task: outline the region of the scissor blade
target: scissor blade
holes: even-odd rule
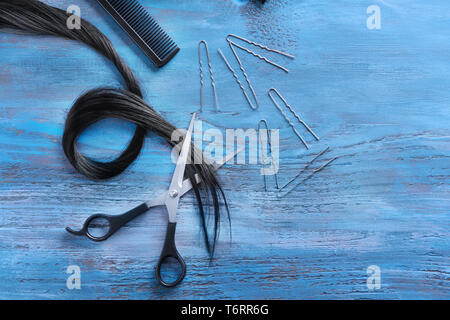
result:
[[[178,207],[179,199],[181,195],[185,170],[188,156],[191,148],[191,141],[193,128],[196,114],[194,113],[191,120],[189,128],[184,138],[181,150],[169,189],[168,194],[166,201],[166,204],[169,215],[169,222],[176,222],[176,212]]]
[[[243,150],[246,148],[244,146],[236,151],[230,153],[230,154],[226,155],[222,161],[216,162],[212,166],[217,170],[223,166],[225,164],[232,159]],[[149,208],[154,207],[161,206],[165,204],[166,197],[166,193],[164,193],[164,194],[155,199],[151,201],[146,202],[146,203]],[[193,188],[192,184],[189,178],[188,178],[183,181],[183,183],[182,190],[180,194],[180,197],[187,193],[188,192]],[[195,178],[197,184],[201,182],[201,177],[197,174],[195,174]]]
[[[178,158],[176,167],[173,176],[172,181],[170,186],[170,190],[182,187],[182,181],[183,183],[185,169],[191,145],[191,140],[194,122],[196,114],[194,113],[191,120],[188,131],[185,136],[180,154]]]
[[[224,159],[222,159],[222,161],[215,162],[213,165],[216,171],[217,170],[220,168],[226,163],[232,159],[239,153],[245,149],[245,147],[242,147],[236,150],[237,151],[232,152],[224,157]]]
[[[244,147],[242,148],[241,148],[236,151],[229,153],[231,154],[226,155],[222,161],[216,162],[212,165],[216,171],[220,168],[226,163],[235,157],[241,151],[246,148]],[[182,196],[186,193],[190,191],[193,187],[191,183],[190,179],[186,179],[183,181],[183,185],[181,195]],[[197,174],[195,174],[196,183],[198,184],[202,181],[201,180],[200,176]]]

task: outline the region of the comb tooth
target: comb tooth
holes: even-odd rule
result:
[[[143,8],[137,8],[136,12],[134,12],[133,16],[130,18],[129,23],[131,26],[132,24],[134,28],[135,27],[137,22],[143,22],[143,17],[144,19],[142,12]]]
[[[134,26],[136,31],[139,33],[142,27],[143,26],[144,26],[146,22],[146,18],[145,13],[143,8],[140,8],[138,13],[132,23],[133,23]]]
[[[137,33],[140,33],[143,26],[145,26],[147,22],[146,19],[145,15],[142,13],[138,13],[134,19],[130,22]]]
[[[115,2],[117,7],[117,9],[120,13],[126,4],[126,3],[127,2],[123,1],[118,0],[120,1],[113,1],[113,3]]]
[[[172,47],[172,45],[170,41],[165,41],[167,42],[164,42],[158,50],[158,55],[163,56],[165,55],[166,50]]]
[[[169,44],[166,49],[163,49],[165,50],[161,52],[161,55],[165,56],[167,53],[169,51],[173,49],[173,47],[176,47],[176,44],[172,41],[170,41]]]
[[[171,49],[169,48],[172,48],[175,44],[173,40],[169,40],[164,48],[162,48],[161,53],[162,54],[166,53],[164,52],[166,51]]]
[[[163,50],[168,46],[166,45],[170,45],[170,40],[163,40],[165,41],[161,41],[156,47],[155,45],[155,50],[159,53],[157,54],[161,54]]]
[[[134,12],[134,10],[133,12],[134,6],[132,5],[128,6],[130,7],[125,7],[123,12],[122,15],[124,19],[128,21],[130,17]]]
[[[153,48],[151,49],[155,49],[154,47],[157,43],[158,42],[158,38],[160,35],[162,31],[163,30],[157,29],[149,36],[148,35],[147,42]]]
[[[154,38],[151,44],[154,51],[157,51],[159,47],[160,47],[164,40],[161,40],[161,36],[164,31],[161,30],[156,36],[155,40]]]
[[[131,2],[128,7],[124,7],[123,11],[121,14],[126,21],[131,25],[131,21],[134,16],[136,13],[136,9],[138,6],[138,4],[136,3]]]
[[[149,36],[148,41],[152,43],[153,43],[153,42],[155,38],[155,37],[159,36],[159,35],[162,31],[162,30],[159,26],[155,26],[155,27],[151,35]]]
[[[156,52],[159,57],[160,55],[161,49],[164,43],[162,42],[158,43],[157,45],[155,45],[154,49],[155,47],[155,54]]]
[[[157,25],[157,23],[147,12],[145,13],[146,19],[145,24],[152,27],[155,25]]]
[[[157,32],[157,30],[159,26],[156,22],[157,21],[154,21],[150,23],[152,35],[156,30]]]
[[[159,42],[160,41],[162,41],[161,37],[164,33],[164,31],[158,25],[156,28],[155,26],[155,31],[151,36],[149,39],[149,41],[153,44],[155,44]]]
[[[164,57],[166,57],[172,53],[173,51],[177,49],[177,47],[175,43],[173,43],[163,54]]]
[[[130,36],[156,65],[160,67],[167,63],[179,50],[178,46],[174,42],[159,25],[155,20],[137,0],[97,0],[105,9],[109,13]]]
[[[142,39],[147,42],[148,35],[151,33],[152,29],[147,27],[141,34]]]
[[[145,30],[142,32],[142,36],[145,37],[150,36],[154,31],[155,26],[157,26],[157,22],[152,19],[152,21],[151,22],[146,24]]]
[[[140,33],[142,38],[146,38],[149,33],[151,33],[153,24],[144,24],[142,28],[142,31]]]
[[[167,48],[171,46],[171,40],[167,40],[165,41],[161,44],[160,48],[157,49],[158,53],[158,54],[162,54]]]
[[[159,55],[162,57],[166,57],[168,52],[171,52],[169,51],[173,48],[173,44],[170,45],[165,49],[161,51]]]

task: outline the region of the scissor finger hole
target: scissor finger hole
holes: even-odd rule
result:
[[[89,222],[89,224],[87,230],[87,231],[91,237],[98,238],[105,237],[108,233],[111,227],[110,223],[106,218],[102,217],[98,217],[93,219]]]
[[[163,282],[168,284],[172,284],[178,281],[178,280],[182,275],[183,271],[183,267],[179,261],[176,258],[172,257],[166,257],[162,262],[159,269],[159,273],[160,277]]]

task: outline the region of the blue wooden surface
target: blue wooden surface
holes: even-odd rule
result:
[[[96,243],[69,235],[63,230],[67,226],[78,227],[90,213],[121,213],[159,194],[168,184],[173,169],[167,145],[150,134],[140,158],[123,174],[108,181],[90,181],[76,172],[64,157],[60,143],[66,113],[80,92],[103,85],[121,85],[121,79],[110,63],[88,48],[74,42],[48,37],[0,35],[0,298],[86,299],[186,299],[328,299],[407,299],[449,298],[450,154],[449,108],[450,96],[450,5],[448,1],[365,1],[269,0],[263,10],[245,1],[219,0],[148,0],[142,1],[182,49],[175,59],[158,71],[94,0],[55,0],[47,2],[62,8],[77,3],[83,16],[95,24],[109,37],[142,83],[146,100],[174,124],[186,128],[190,113],[199,108],[198,41],[204,38],[209,43],[221,107],[226,113],[214,113],[208,84],[205,112],[199,118],[218,128],[255,128],[259,119],[266,118],[272,128],[281,128],[280,181],[285,182],[306,164],[312,153],[329,144],[339,159],[286,198],[278,200],[274,192],[265,192],[258,166],[228,165],[218,173],[231,206],[233,239],[230,245],[228,227],[224,222],[216,259],[210,264],[202,239],[192,194],[182,200],[176,242],[188,265],[188,274],[179,288],[162,289],[155,280],[154,269],[163,241],[167,216],[157,209],[136,219],[106,242]],[[287,75],[245,54],[241,56],[261,101],[260,110],[252,112],[215,49],[220,47],[237,69],[224,38],[232,32],[297,55],[294,61],[273,56],[292,71]],[[81,138],[81,149],[98,159],[111,157],[121,150],[133,131],[133,125],[109,119],[89,129]],[[323,139],[307,152],[275,109],[265,92],[275,85]],[[81,266],[82,290],[67,290],[65,270],[70,265]],[[373,3],[381,7],[382,30],[368,30],[366,8]],[[366,287],[366,268],[372,264],[381,267],[381,289],[372,291]]]

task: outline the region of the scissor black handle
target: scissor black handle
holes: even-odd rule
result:
[[[103,241],[107,239],[128,222],[149,209],[147,205],[144,203],[130,210],[123,214],[119,215],[114,215],[96,214],[92,215],[85,221],[81,230],[76,231],[68,227],[65,228],[69,233],[77,235],[84,235],[91,240],[96,241]],[[100,220],[103,219],[108,222],[107,231],[100,236],[94,235],[90,232],[90,227],[92,227],[95,222]]]
[[[178,252],[175,244],[175,240],[176,222],[169,222],[167,229],[165,241],[164,245],[158,264],[156,268],[156,277],[160,284],[166,287],[173,287],[177,285],[184,279],[186,272],[186,265],[183,259]],[[167,282],[162,279],[161,274],[161,267],[164,261],[169,258],[175,258],[181,267],[181,272],[176,280],[172,282]]]

